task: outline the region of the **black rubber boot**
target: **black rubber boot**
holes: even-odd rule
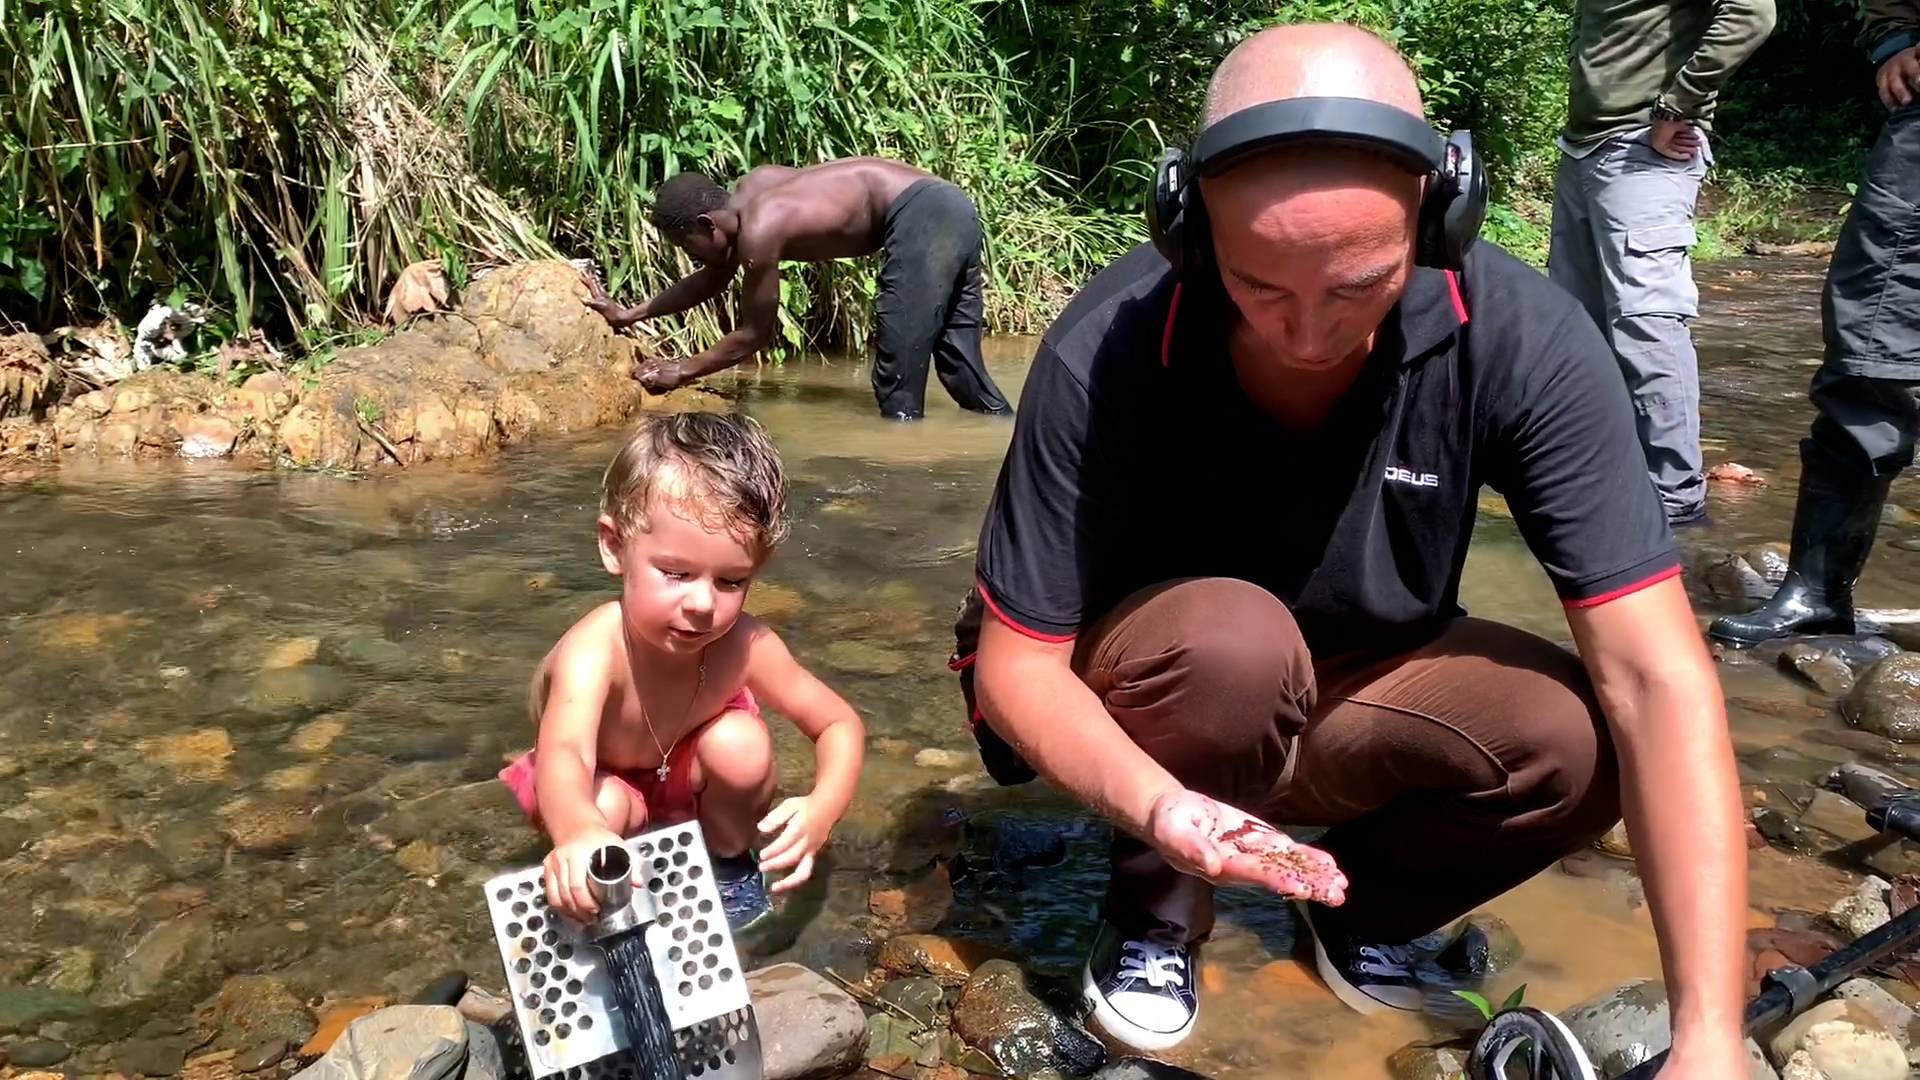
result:
[[[1803,454],[1803,469],[1795,510],[1788,572],[1772,597],[1762,606],[1745,614],[1724,616],[1712,622],[1708,632],[1712,639],[1737,648],[1746,648],[1774,638],[1800,634],[1856,632],[1851,593],[1870,552],[1892,479],[1843,470]]]

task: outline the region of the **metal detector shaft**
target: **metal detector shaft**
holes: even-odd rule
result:
[[[1920,945],[1920,907],[1913,908],[1809,967],[1789,965],[1769,971],[1763,980],[1764,991],[1749,1003],[1743,1015],[1743,1035],[1809,1008],[1822,994],[1888,958]],[[1866,808],[1866,821],[1883,834],[1920,841],[1920,797],[1886,773],[1850,762],[1839,767],[1826,785]],[[1669,1051],[1663,1051],[1620,1075],[1616,1080],[1650,1080],[1665,1063]]]
[[[1920,944],[1920,907],[1916,907],[1809,967],[1790,965],[1770,971],[1763,981],[1768,987],[1748,1004],[1743,1017],[1743,1034],[1810,1007],[1821,995],[1885,959]],[[1650,1080],[1666,1062],[1668,1051],[1663,1051],[1620,1075],[1615,1080]]]

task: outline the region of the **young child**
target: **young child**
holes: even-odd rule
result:
[[[772,891],[783,892],[808,880],[817,853],[851,800],[863,756],[864,726],[848,703],[797,663],[774,631],[742,609],[751,581],[786,534],[786,479],[777,451],[763,429],[749,418],[698,412],[648,415],[605,473],[597,538],[604,567],[622,580],[620,597],[593,610],[572,627],[545,657],[532,683],[529,706],[537,729],[536,747],[499,773],[524,810],[555,844],[545,863],[547,900],[554,910],[584,923],[597,914],[585,882],[591,853],[644,829],[697,818],[702,826],[729,926],[738,933],[771,912],[763,871],[792,870]],[[815,787],[768,813],[776,780],[770,737],[758,710],[762,701],[790,719],[816,744]],[[749,849],[757,829],[778,834],[755,859]]]

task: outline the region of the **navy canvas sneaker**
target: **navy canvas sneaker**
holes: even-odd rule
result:
[[[1328,987],[1349,1007],[1365,1014],[1390,1009],[1455,1015],[1464,1004],[1452,991],[1481,989],[1490,973],[1486,937],[1478,927],[1465,923],[1403,943],[1365,941],[1350,934],[1320,905],[1295,903],[1302,921],[1314,938],[1317,970]]]
[[[1093,1022],[1107,1035],[1139,1051],[1158,1051],[1174,1046],[1189,1034],[1197,1016],[1196,947],[1128,938],[1110,923],[1102,922],[1083,968],[1083,994],[1091,1006]]]

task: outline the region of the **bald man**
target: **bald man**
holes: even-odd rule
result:
[[[1482,979],[1480,941],[1458,918],[1594,842],[1623,810],[1661,945],[1675,1021],[1671,1077],[1744,1076],[1740,1029],[1746,896],[1742,809],[1719,685],[1690,608],[1660,499],[1645,475],[1632,406],[1605,339],[1575,299],[1490,242],[1468,247],[1458,272],[1416,264],[1416,222],[1425,179],[1388,158],[1340,146],[1291,144],[1198,177],[1211,228],[1212,263],[1176,273],[1155,246],[1141,245],[1094,276],[1042,338],[979,539],[974,588],[959,616],[955,660],[987,769],[1003,784],[1040,777],[1112,820],[1111,884],[1082,978],[1094,1022],[1114,1039],[1148,1052],[1184,1039],[1199,1012],[1196,949],[1211,931],[1213,886],[1249,883],[1297,901],[1325,983],[1357,1010],[1432,1008]],[[1270,100],[1320,96],[1363,97],[1421,115],[1415,79],[1390,46],[1352,27],[1303,25],[1264,30],[1233,50],[1209,89],[1208,125]],[[1578,655],[1532,633],[1465,615],[1457,596],[1482,486],[1498,491],[1562,600]],[[1315,847],[1294,843],[1268,824],[1328,828]]]

